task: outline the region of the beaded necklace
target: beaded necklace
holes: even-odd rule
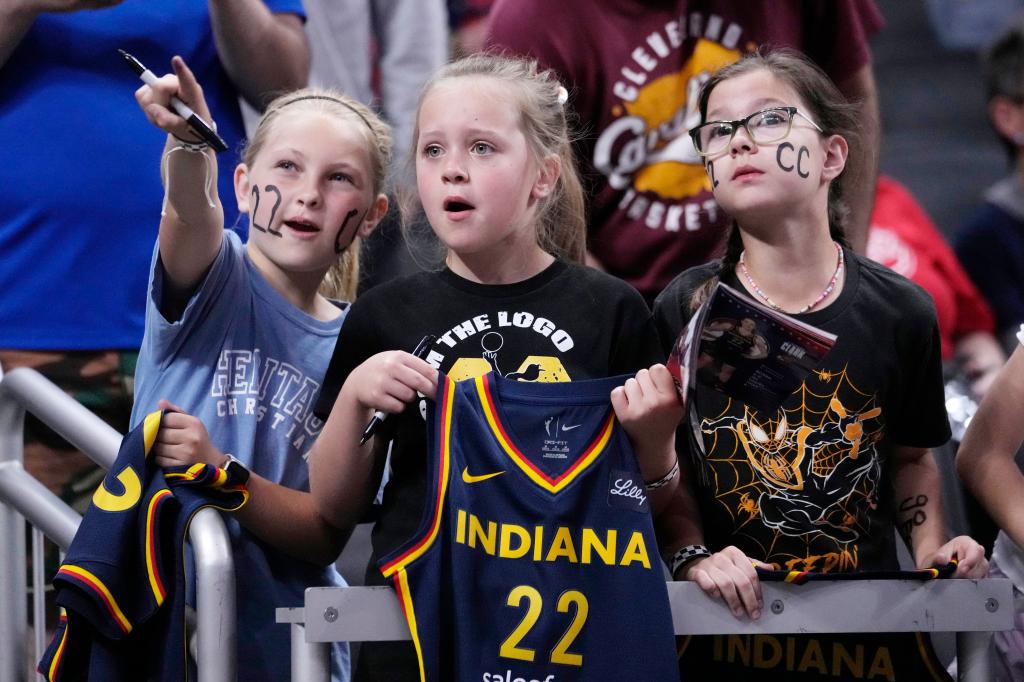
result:
[[[844,269],[844,256],[843,249],[838,243],[834,242],[838,255],[836,269],[831,279],[823,291],[818,295],[816,299],[794,314],[803,314],[813,309],[830,295],[834,289],[838,280]],[[750,274],[745,263],[745,250],[740,256],[738,264],[743,275],[758,296],[773,309],[784,312],[782,308],[777,304],[759,287]]]

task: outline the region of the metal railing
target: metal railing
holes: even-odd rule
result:
[[[34,370],[20,367],[0,376],[0,549],[0,649],[0,682],[19,682],[26,671],[28,633],[25,519],[33,528],[33,662],[38,661],[45,645],[43,578],[43,535],[63,550],[68,548],[82,518],[23,469],[23,435],[25,411],[29,411],[106,470],[111,468],[123,436]],[[199,682],[235,682],[237,664],[234,656],[225,656],[223,652],[237,650],[234,568],[229,539],[223,520],[215,509],[202,509],[192,519],[188,533],[195,555],[197,618],[195,639]]]
[[[737,620],[723,604],[709,597],[693,582],[668,582],[675,634],[765,635],[794,633],[957,632],[958,679],[967,682],[991,682],[987,651],[991,631],[1012,629],[1014,607],[1011,581],[1003,579],[970,580],[817,582],[800,585],[762,583],[765,608],[759,621]],[[408,627],[392,588],[386,587],[307,588],[304,607],[276,609],[277,622],[292,625],[292,679],[307,682],[329,682],[328,649],[330,641],[394,641],[411,639]]]

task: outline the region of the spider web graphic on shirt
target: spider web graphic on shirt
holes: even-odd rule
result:
[[[821,370],[811,374],[775,415],[768,415],[728,400],[719,414],[700,421],[706,455],[705,466],[713,481],[712,488],[717,505],[728,516],[733,534],[741,539],[751,555],[791,570],[847,570],[857,567],[856,540],[871,532],[869,512],[877,508],[882,463],[875,445],[884,434],[884,423],[875,396],[860,391],[850,380],[845,367],[837,373]]]

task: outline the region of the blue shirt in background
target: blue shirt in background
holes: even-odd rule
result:
[[[220,134],[231,148],[219,156],[219,190],[229,228],[238,221],[231,179],[244,133],[236,92],[217,57],[206,0],[129,1],[109,9],[40,15],[0,71],[0,188],[0,292],[0,348],[44,350],[136,349],[142,339],[147,271],[152,244],[157,235],[163,191],[159,177],[160,156],[166,135],[148,122],[132,96],[141,83],[116,52],[119,47],[135,55],[158,76],[169,71],[173,54],[184,57],[202,86]],[[272,12],[304,15],[300,0],[264,0]]]

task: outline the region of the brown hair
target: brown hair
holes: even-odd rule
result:
[[[387,176],[392,154],[392,140],[390,127],[367,106],[356,100],[335,90],[318,88],[305,88],[281,95],[270,102],[259,121],[253,134],[242,151],[242,161],[250,167],[266,142],[275,122],[282,114],[294,111],[310,111],[340,117],[350,121],[365,133],[371,165],[371,188],[374,198],[386,190]],[[355,299],[359,280],[359,267],[361,240],[357,236],[326,273],[319,289],[321,294],[329,298],[338,298],[351,301]]]
[[[537,161],[555,153],[561,161],[561,172],[553,191],[539,203],[537,211],[537,242],[546,252],[577,262],[583,262],[586,249],[586,202],[572,147],[567,110],[565,103],[567,93],[552,70],[540,70],[535,60],[487,53],[479,53],[455,61],[442,68],[426,83],[420,96],[413,135],[412,160],[416,157],[419,133],[419,111],[426,96],[433,87],[446,80],[465,77],[479,77],[496,79],[506,87],[519,111],[520,127],[534,157]],[[403,201],[404,228],[409,228],[419,207],[412,201]]]
[[[820,128],[824,136],[841,135],[852,148],[859,139],[858,126],[859,104],[850,102],[820,68],[797,51],[781,48],[762,48],[745,55],[715,72],[700,90],[698,102],[701,124],[706,123],[709,98],[714,88],[726,80],[761,70],[767,71],[793,89]],[[691,307],[695,309],[702,304],[723,273],[735,268],[743,249],[742,236],[734,220],[728,231],[725,251],[718,274],[699,288],[691,300]],[[831,238],[843,246],[847,245],[844,226],[849,212],[842,198],[843,193],[841,175],[831,181],[828,194],[828,221]]]

